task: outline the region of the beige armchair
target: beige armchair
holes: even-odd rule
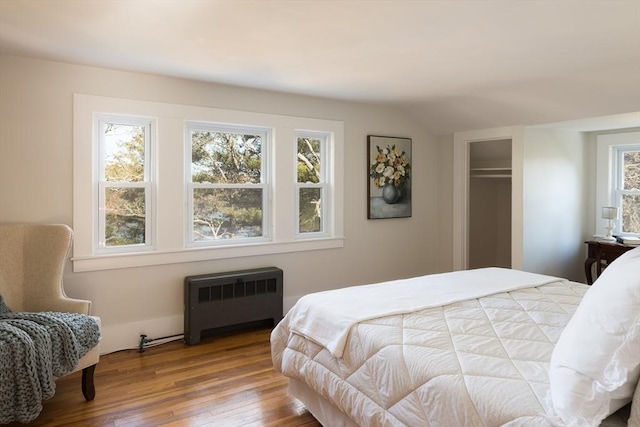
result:
[[[65,225],[11,224],[0,224],[0,294],[8,307],[13,311],[37,312],[46,311],[79,313],[90,315],[91,301],[68,298],[65,294],[62,281],[64,268],[69,254],[72,241],[72,230]],[[99,360],[99,344],[82,357],[73,373],[82,369],[82,391],[86,400],[93,400],[95,396],[94,375],[95,367]]]

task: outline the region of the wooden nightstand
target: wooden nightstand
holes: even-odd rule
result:
[[[621,244],[613,241],[592,240],[584,242],[588,245],[588,255],[585,264],[585,274],[589,285],[593,284],[594,281],[608,265],[621,255],[637,246]],[[592,266],[595,262],[596,266],[596,276],[594,279],[593,275]]]

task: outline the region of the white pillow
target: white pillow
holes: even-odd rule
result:
[[[640,246],[624,254],[612,263],[595,282],[585,295],[557,342],[550,361],[550,384],[551,396],[556,413],[567,426],[597,426],[606,417],[631,400],[640,374]]]

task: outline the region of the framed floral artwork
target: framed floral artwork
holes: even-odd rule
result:
[[[411,150],[412,140],[407,138],[367,135],[368,155],[368,219],[398,218],[411,217],[411,175],[412,167]]]

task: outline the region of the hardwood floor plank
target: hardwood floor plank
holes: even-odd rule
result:
[[[287,395],[287,379],[273,369],[269,345],[270,329],[262,328],[202,339],[199,345],[190,346],[178,341],[147,348],[142,354],[132,349],[102,356],[95,372],[96,398],[90,402],[85,402],[80,389],[81,372],[57,380],[55,397],[43,403],[43,412],[29,426],[102,426],[106,427],[183,426],[198,427],[215,426],[316,427],[321,426],[300,402]],[[14,423],[8,426],[24,426],[24,424]]]

